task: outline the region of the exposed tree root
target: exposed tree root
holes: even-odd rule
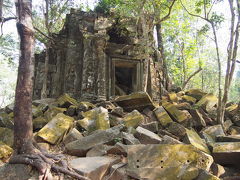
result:
[[[67,163],[63,159],[63,155],[58,155],[48,154],[45,152],[38,152],[40,153],[13,155],[8,163],[13,164],[23,164],[30,165],[38,170],[39,174],[39,180],[51,180],[52,178],[51,170],[58,173],[62,173],[70,176],[76,179],[83,180],[89,180],[89,179],[80,175],[73,170],[68,167]]]

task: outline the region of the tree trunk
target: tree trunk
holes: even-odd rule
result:
[[[3,12],[3,0],[0,0],[0,22],[2,22]]]
[[[164,51],[163,41],[162,34],[162,30],[161,23],[157,23],[156,26],[157,36],[158,48],[160,52],[161,56],[161,58],[163,69],[163,81],[162,83],[164,88],[168,91],[170,89],[168,73],[166,62],[166,59]]]
[[[26,148],[29,148],[32,141],[33,134],[32,123],[32,93],[34,70],[34,60],[33,56],[34,40],[34,32],[32,24],[32,19],[31,15],[32,9],[32,4],[31,0],[17,0],[16,5],[17,13],[18,17],[17,28],[20,39],[20,55],[17,82],[15,98],[14,115],[14,147],[17,153],[20,154],[24,152]]]

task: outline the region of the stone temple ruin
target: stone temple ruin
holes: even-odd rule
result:
[[[77,10],[71,10],[71,13],[67,15],[65,26],[53,39],[57,42],[50,52],[48,79],[47,87],[48,91],[48,97],[57,97],[64,93],[68,93],[77,98],[96,98],[110,99],[110,97],[127,94],[138,91],[146,91],[154,99],[159,99],[160,66],[154,55],[153,24],[151,19],[146,19],[144,25],[141,20],[124,18],[124,19],[103,16],[93,12],[84,12]],[[41,92],[43,81],[44,72],[45,52],[36,55],[35,72],[34,99],[40,99]]]

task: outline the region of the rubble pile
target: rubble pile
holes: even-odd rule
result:
[[[223,127],[216,122],[216,114],[217,98],[212,94],[207,94],[197,89],[193,89],[185,92],[171,93],[163,97],[159,104],[154,103],[146,92],[140,92],[118,97],[111,101],[79,102],[66,94],[56,99],[45,99],[33,101],[32,109],[33,119],[34,137],[39,146],[51,152],[64,154],[70,167],[78,173],[92,180],[119,180],[130,179],[193,180],[240,179],[239,165],[240,161],[240,105],[229,103],[226,108],[225,121]],[[8,173],[10,179],[18,175],[9,172],[9,164],[5,164],[13,152],[13,105],[10,105],[0,111],[0,155],[2,166],[0,170],[0,180]],[[28,171],[19,165],[20,172],[28,175],[21,175],[20,180],[32,178]],[[63,179],[71,179],[69,176]]]

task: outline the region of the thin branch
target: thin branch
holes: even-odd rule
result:
[[[162,23],[160,22],[164,21],[169,18],[170,15],[173,7],[175,3],[177,0],[173,0],[172,4],[170,5],[169,10],[167,15],[161,19],[160,19],[158,23]]]
[[[201,71],[202,71],[202,70],[201,66],[199,69],[189,76],[187,80],[183,83],[182,89],[184,89],[190,80],[197,74]]]
[[[210,20],[206,18],[196,14],[194,14],[189,11],[188,10],[183,4],[181,0],[180,1],[180,2],[185,11],[190,15],[196,17],[200,18],[210,23]]]
[[[48,39],[53,41],[55,40],[44,33],[35,26],[34,25],[34,29],[39,33]]]
[[[214,0],[213,3],[212,3],[208,13],[207,14],[206,18],[208,19],[209,17],[209,15],[212,9],[214,4],[215,4],[217,0]]]

